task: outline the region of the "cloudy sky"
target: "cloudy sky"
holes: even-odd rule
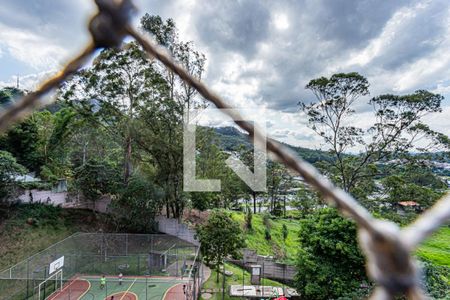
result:
[[[304,118],[298,113],[296,104],[301,100],[308,101],[313,100],[313,95],[303,88],[310,79],[335,73],[356,71],[367,77],[371,85],[370,90],[371,96],[385,93],[406,94],[422,88],[441,94],[445,97],[442,114],[429,116],[427,121],[436,129],[450,135],[450,2],[446,0],[423,1],[337,0],[272,1],[242,0],[134,0],[140,11],[134,20],[137,26],[140,16],[147,12],[175,19],[182,40],[191,40],[208,57],[205,81],[224,97],[237,106],[248,108],[257,107],[266,117],[269,132],[278,139],[302,146],[315,147],[321,146],[312,132],[305,127]],[[2,0],[0,7],[0,86],[11,85],[19,74],[23,87],[32,88],[39,80],[55,71],[61,63],[81,49],[89,39],[85,25],[89,17],[95,10],[91,0]],[[366,127],[372,118],[367,104],[368,98],[363,98],[357,105],[358,113],[351,122]]]

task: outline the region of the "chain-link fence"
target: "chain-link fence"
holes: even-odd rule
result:
[[[188,85],[195,89],[200,95],[220,109],[227,109],[227,113],[235,122],[239,126],[258,142],[264,140],[267,148],[274,156],[278,160],[303,177],[305,182],[322,194],[329,204],[337,207],[341,213],[351,218],[357,223],[359,230],[359,243],[366,256],[368,274],[378,285],[372,296],[373,299],[390,299],[396,295],[405,295],[411,299],[425,299],[426,297],[421,289],[417,264],[412,253],[423,240],[450,218],[450,196],[447,195],[428,211],[424,213],[412,224],[401,229],[393,223],[377,220],[350,195],[335,186],[311,165],[297,157],[275,141],[262,136],[261,132],[243,118],[219,96],[178,64],[165,50],[158,47],[151,41],[138,32],[131,26],[130,17],[135,8],[131,0],[94,0],[99,10],[88,25],[92,36],[92,41],[81,54],[68,63],[58,74],[46,81],[35,91],[26,95],[19,101],[0,114],[0,130],[4,130],[12,123],[22,118],[39,105],[39,98],[48,92],[57,87],[69,76],[77,71],[98,48],[113,47],[119,47],[125,37],[129,36],[135,39],[150,56],[158,60],[172,72],[177,75]]]
[[[85,289],[87,284],[95,286],[99,285],[102,276],[108,278],[106,286],[99,291],[96,298],[104,291],[108,296],[120,282],[125,285],[133,283],[133,289],[145,291],[152,296],[144,299],[151,299],[155,294],[155,288],[150,293],[147,288],[152,285],[158,286],[161,291],[178,283],[186,285],[191,293],[195,291],[194,286],[198,285],[197,271],[199,267],[197,260],[199,247],[169,235],[145,234],[115,234],[93,233],[77,233],[32,256],[8,269],[0,272],[0,299],[44,299],[57,289],[65,288],[65,293],[80,296],[79,290]],[[50,268],[50,264],[64,256],[64,261],[60,277],[53,276],[54,272]],[[118,279],[121,273],[122,280]]]
[[[206,284],[202,289],[203,293],[215,294],[217,299],[273,299],[284,295],[290,299],[299,299],[300,296],[295,289],[291,287],[293,284],[293,278],[287,268],[275,269],[272,262],[259,261],[261,262],[247,262],[245,260],[236,260],[226,259],[219,272],[218,281],[217,280],[217,274],[211,278],[210,283],[214,281],[217,283],[212,286]]]

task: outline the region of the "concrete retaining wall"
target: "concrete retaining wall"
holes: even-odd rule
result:
[[[158,224],[158,231],[167,234],[175,236],[183,240],[198,246],[200,245],[199,241],[195,237],[195,230],[189,228],[186,224],[180,223],[177,219],[169,218],[162,216],[156,216],[156,220]]]

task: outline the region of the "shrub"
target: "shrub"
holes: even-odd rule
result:
[[[364,259],[357,245],[356,228],[354,223],[340,216],[335,209],[326,208],[316,210],[312,212],[304,219],[300,221],[299,239],[300,247],[296,264],[298,272],[295,278],[295,284],[299,293],[303,294],[306,299],[335,299],[359,292],[361,283],[367,282],[364,265]]]
[[[115,204],[122,213],[122,217],[126,223],[127,230],[146,233],[154,230],[155,215],[162,209],[162,200],[164,193],[162,189],[155,185],[150,181],[136,174],[131,177],[131,178],[128,184],[121,193],[119,200]]]
[[[267,228],[265,228],[265,239],[268,241],[272,240],[271,239],[271,234],[269,229]]]
[[[283,223],[282,228],[282,232],[283,240],[285,241],[287,239],[288,235],[289,231],[288,233],[288,229],[285,223],[284,225]]]
[[[422,281],[425,285],[425,289],[426,289],[429,295],[435,299],[444,299],[448,295],[450,295],[450,280],[449,282],[450,274],[450,268],[445,266],[440,266],[434,265],[430,262],[425,261],[420,264],[422,264],[423,276],[424,277]]]
[[[263,224],[264,224],[266,228],[270,230],[272,225],[271,223],[270,216],[269,214],[265,213],[263,216]]]
[[[252,217],[253,215],[251,209],[247,209],[247,212],[245,218],[245,225],[248,230],[251,230],[252,228]]]

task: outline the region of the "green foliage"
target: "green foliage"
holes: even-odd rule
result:
[[[248,230],[252,230],[252,220],[253,214],[250,208],[248,206],[247,211],[245,217],[245,225]]]
[[[39,150],[39,129],[37,124],[34,119],[31,117],[27,119],[11,128],[7,133],[4,142],[6,145],[5,149],[10,152],[16,157],[17,161],[31,171],[40,172],[40,167],[44,162],[44,156]]]
[[[269,241],[265,239],[265,227],[262,214],[253,214],[252,221],[252,231],[244,231],[244,237],[248,248],[256,250],[259,255],[273,256],[277,261],[281,261],[290,264],[294,264],[297,258],[298,244],[298,235],[297,233],[300,227],[299,221],[295,219],[286,219],[278,218],[272,220],[270,232],[271,236],[271,240]],[[233,219],[239,222],[242,228],[245,228],[245,213],[241,212],[233,212],[232,215]],[[288,236],[286,240],[283,239],[282,228],[284,224],[287,227],[290,234]]]
[[[16,162],[16,159],[8,152],[0,150],[0,200],[2,200],[10,195],[14,190],[17,185],[12,177],[12,176],[17,175],[22,175],[26,173],[26,168]]]
[[[2,107],[6,107],[14,103],[17,99],[21,97],[25,93],[21,90],[13,87],[6,87],[1,89],[0,90],[0,108]]]
[[[391,161],[395,159],[401,159],[413,151],[429,151],[437,147],[449,149],[448,137],[432,130],[423,121],[423,117],[430,113],[441,111],[442,96],[424,90],[420,90],[408,95],[381,95],[373,98],[369,101],[373,108],[373,114],[376,121],[367,129],[347,125],[350,116],[354,115],[355,111],[354,106],[356,100],[369,94],[369,84],[366,78],[356,72],[346,74],[342,73],[333,75],[329,78],[323,77],[311,80],[306,87],[314,93],[317,102],[311,103],[300,103],[301,110],[308,116],[309,125],[323,140],[334,159],[325,163],[322,169],[330,179],[345,190],[361,200],[365,200],[376,191],[374,180],[377,176],[383,176],[395,173],[399,166]],[[418,139],[427,140],[428,146],[424,149],[417,147]],[[347,154],[357,147],[365,149],[357,155]]]
[[[285,223],[284,225],[283,223],[282,227],[282,231],[283,239],[285,242],[287,238],[289,233],[288,228]]]
[[[207,210],[213,206],[217,199],[217,193],[209,192],[192,192],[191,191],[190,196],[192,207],[201,211]]]
[[[263,216],[263,222],[266,228],[270,230],[272,226],[272,222],[270,218],[270,214],[266,213],[264,213]]]
[[[421,263],[423,274],[423,282],[425,282],[425,287],[429,295],[435,299],[447,299],[448,296],[450,296],[450,267],[442,266],[438,266],[426,261]]]
[[[401,175],[392,175],[387,177],[383,178],[382,182],[385,189],[388,195],[388,201],[392,202],[407,201],[413,201],[417,202],[424,208],[431,206],[434,202],[442,196],[442,192],[438,192],[433,188],[418,185],[407,180],[409,179]],[[431,178],[434,175],[430,175]],[[431,184],[435,184],[434,182]]]
[[[305,216],[309,214],[319,203],[319,198],[317,193],[311,190],[311,189],[304,185],[300,185],[295,197],[291,203],[291,205],[295,207],[299,212],[300,215]]]
[[[229,213],[220,210],[216,210],[211,212],[206,223],[197,227],[197,236],[201,244],[201,251],[206,264],[215,266],[217,271],[227,256],[238,257],[241,255],[239,250],[245,246],[242,230],[238,222],[234,221]]]
[[[300,249],[298,255],[297,264],[298,272],[295,278],[297,290],[308,299],[333,299],[357,292],[359,287],[362,282],[367,281],[364,268],[364,259],[358,247],[356,237],[356,226],[350,221],[341,217],[335,209],[326,208],[316,210],[305,219],[301,220],[299,234]]]
[[[269,241],[272,239],[270,231],[270,229],[266,227],[264,233],[265,238],[268,242]]]
[[[449,240],[450,232],[450,227],[446,226],[442,226],[441,228],[430,237],[420,246],[416,252],[420,259],[428,261],[433,263],[434,265],[443,266],[450,268],[450,238]]]
[[[51,190],[53,186],[51,183],[45,182],[41,182],[37,181],[39,182],[22,182],[18,183],[18,187],[19,185],[22,189],[29,190],[33,189],[42,190]]]
[[[113,193],[117,190],[120,184],[119,172],[110,162],[104,161],[92,160],[87,161],[85,164],[75,170],[75,183],[78,188],[88,200],[95,201],[104,194]]]
[[[155,185],[150,181],[136,174],[131,177],[131,178],[128,184],[123,191],[117,205],[117,212],[121,215],[129,230],[137,232],[149,232],[154,231],[154,221],[156,214],[162,209],[163,190]],[[126,212],[121,214],[120,212]]]

